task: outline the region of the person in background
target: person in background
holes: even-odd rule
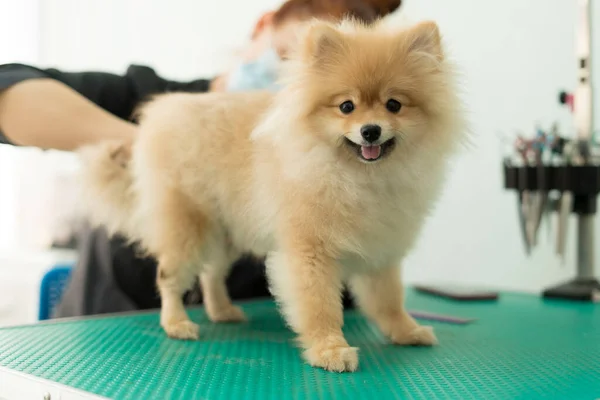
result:
[[[327,19],[336,21],[348,16],[370,23],[396,10],[401,5],[401,0],[288,0],[276,11],[266,13],[256,23],[249,44],[241,54],[239,62],[226,72],[211,79],[200,79],[187,82],[177,82],[158,76],[151,67],[131,65],[123,76],[101,72],[66,72],[55,69],[43,69],[21,64],[0,65],[0,143],[69,151],[104,140],[133,140],[137,129],[132,114],[136,106],[151,95],[174,91],[194,92],[274,89],[277,65],[286,55],[294,44],[296,30],[303,23],[313,18]],[[84,227],[78,241],[78,261],[61,302],[55,311],[55,317],[79,316],[156,308],[160,307],[160,299],[155,289],[156,263],[153,258],[139,256],[134,245],[128,245],[123,237],[109,237],[104,230]],[[249,256],[235,262],[227,284],[233,300],[270,297],[262,261]],[[196,288],[185,295],[186,304],[198,304],[202,301],[200,288]],[[352,303],[346,298],[346,306]]]

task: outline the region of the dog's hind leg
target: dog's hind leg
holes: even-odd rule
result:
[[[228,275],[232,264],[240,254],[233,250],[226,234],[213,231],[214,234],[210,241],[205,242],[206,249],[205,256],[206,262],[200,274],[200,278],[205,309],[210,320],[214,322],[238,322],[245,321],[246,317],[243,311],[237,306],[233,305],[226,286],[226,279]]]
[[[240,307],[233,305],[226,288],[226,276],[220,271],[210,270],[206,270],[201,273],[201,281],[204,303],[207,314],[211,321],[216,322],[241,322],[247,319],[244,313]]]
[[[197,339],[199,335],[199,329],[198,325],[190,321],[183,304],[183,294],[191,288],[202,265],[202,250],[204,246],[204,241],[210,228],[208,219],[195,208],[191,206],[185,197],[173,189],[165,189],[153,199],[153,220],[150,224],[152,230],[148,232],[150,248],[158,257],[157,285],[161,298],[161,325],[169,337],[180,339]]]

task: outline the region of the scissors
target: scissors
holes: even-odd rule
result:
[[[565,260],[566,239],[568,231],[569,219],[573,204],[573,193],[569,191],[564,191],[561,195],[558,216],[558,227],[557,232],[556,253],[561,259],[563,264]],[[576,153],[577,149],[576,144],[571,141],[563,143],[562,154],[563,152],[563,165],[573,164],[578,162],[578,158]]]
[[[528,189],[523,189],[519,194],[517,199],[518,201],[518,214],[521,231],[525,247],[526,254],[529,255],[531,251],[532,242],[528,233],[528,224],[531,205],[531,194]],[[525,188],[527,187],[527,178],[529,162],[528,151],[529,153],[529,144],[519,133],[515,141],[514,146],[517,153],[523,161],[523,168],[519,168],[519,182],[524,182]]]
[[[537,233],[541,224],[542,218],[547,209],[548,193],[545,170],[546,160],[544,156],[546,154],[545,150],[547,146],[547,142],[548,136],[542,129],[538,127],[536,137],[532,143],[531,148],[533,152],[536,168],[536,174],[538,190],[534,195],[532,201],[532,206],[529,224],[529,229],[530,241],[533,245],[537,245]]]

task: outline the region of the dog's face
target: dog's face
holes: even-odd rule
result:
[[[426,22],[405,30],[393,32],[388,28],[336,27],[322,23],[313,26],[305,38],[301,61],[297,63],[291,73],[293,93],[298,96],[296,107],[303,108],[301,112],[303,121],[308,125],[307,131],[326,143],[342,158],[368,164],[385,162],[388,158],[398,157],[409,148],[413,150],[428,141],[444,140],[433,135],[445,124],[452,123],[455,109],[451,104],[456,99],[443,66],[444,61],[438,29],[434,23]]]

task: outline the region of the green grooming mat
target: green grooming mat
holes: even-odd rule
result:
[[[185,342],[168,339],[159,326],[159,318],[156,312],[56,322],[0,330],[0,367],[57,383],[108,398],[121,399],[367,399],[545,399],[592,400],[600,398],[600,305],[544,300],[534,296],[504,293],[497,302],[464,303],[432,297],[410,291],[407,300],[409,309],[476,318],[475,322],[462,325],[433,322],[440,344],[432,348],[391,346],[357,311],[346,312],[344,329],[350,345],[360,347],[360,366],[358,372],[339,374],[312,368],[301,361],[299,351],[293,344],[293,338],[271,301],[241,303],[251,320],[241,325],[218,325],[209,323],[202,309],[190,310],[190,316],[201,325],[201,341]]]

